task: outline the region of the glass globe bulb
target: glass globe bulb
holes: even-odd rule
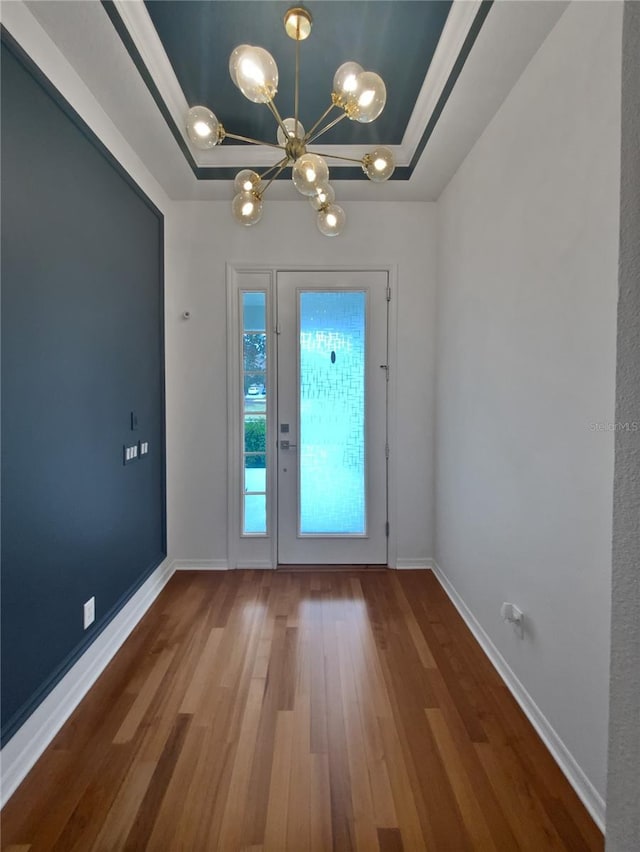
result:
[[[282,129],[278,124],[277,135],[277,143],[285,147],[290,138],[297,138],[302,139],[306,133],[299,119],[297,125],[297,134],[295,119],[291,117],[283,119],[283,123],[287,130],[287,137]]]
[[[342,64],[337,70],[334,76],[333,85],[333,91],[346,101],[355,91],[357,86],[357,78],[363,71],[362,67],[356,62],[350,61]]]
[[[346,221],[346,217],[343,209],[338,204],[329,204],[326,208],[319,211],[317,218],[317,225],[322,234],[326,236],[336,236],[340,234]]]
[[[237,66],[239,62],[239,57],[243,51],[249,50],[251,46],[243,43],[235,48],[230,55],[229,62],[229,73],[233,83],[239,87],[237,76]]]
[[[246,226],[250,226],[256,224],[261,218],[263,210],[263,202],[257,195],[251,192],[240,192],[234,198],[232,204],[232,214],[237,222]]]
[[[374,182],[382,182],[387,180],[392,174],[395,168],[395,162],[393,154],[389,148],[383,147],[379,147],[366,154],[363,160],[363,170],[369,179]]]
[[[358,76],[356,89],[349,99],[350,108],[349,117],[362,123],[369,123],[376,119],[382,111],[386,102],[386,88],[384,82],[380,76],[374,72],[364,71]]]
[[[260,185],[261,181],[260,176],[255,172],[249,169],[242,169],[236,176],[234,183],[235,190],[239,193],[248,193],[255,192]]]
[[[278,70],[275,61],[269,52],[260,47],[248,45],[241,45],[232,52],[229,63],[230,75],[233,82],[250,101],[257,103],[265,103],[271,101],[277,92],[278,84]]]
[[[186,127],[189,138],[194,146],[202,150],[206,150],[215,146],[219,140],[219,123],[214,113],[206,107],[202,106],[194,106],[189,109],[187,116]]]
[[[292,169],[292,179],[296,188],[302,195],[311,196],[316,192],[316,188],[320,185],[325,185],[328,183],[329,171],[327,164],[319,155],[311,153],[305,153],[296,160]]]
[[[335,193],[332,187],[328,184],[316,187],[313,195],[309,199],[310,204],[316,211],[320,211],[323,206],[333,203],[335,197]]]

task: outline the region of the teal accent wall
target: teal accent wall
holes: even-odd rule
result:
[[[13,40],[3,30],[1,119],[2,213],[2,604],[2,743],[11,736],[166,555],[164,446],[163,217]],[[124,466],[123,446],[147,440],[150,454]],[[85,631],[83,627],[83,603],[95,595],[97,620]],[[131,430],[131,412],[137,413],[138,430]]]

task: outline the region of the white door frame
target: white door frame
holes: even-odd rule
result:
[[[390,452],[388,463],[388,488],[389,520],[388,565],[395,568],[397,551],[397,407],[395,371],[397,367],[397,267],[393,265],[334,265],[272,264],[248,263],[240,261],[226,263],[227,319],[227,493],[228,497],[227,540],[228,568],[277,568],[277,480],[273,482],[268,498],[267,512],[270,525],[267,536],[241,536],[240,531],[241,470],[240,459],[241,410],[240,381],[240,325],[239,292],[246,289],[264,290],[267,294],[268,332],[268,354],[267,377],[268,387],[275,388],[277,372],[275,337],[275,281],[277,272],[315,271],[352,272],[382,271],[387,273],[390,287],[388,356],[389,368],[388,401],[388,437]],[[272,476],[277,476],[275,402],[274,398],[268,418],[274,434],[268,433],[267,464]]]

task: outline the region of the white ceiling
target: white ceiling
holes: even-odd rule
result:
[[[565,0],[495,0],[433,133],[410,180],[373,184],[367,181],[340,181],[339,198],[346,201],[435,201],[458,168],[568,4]],[[195,177],[99,0],[28,0],[27,7],[84,81],[105,111],[171,198],[177,200],[230,200],[233,194],[231,181],[198,181]],[[270,196],[275,199],[296,201],[300,198],[287,180],[270,187]],[[476,0],[455,0],[459,3],[470,3]]]

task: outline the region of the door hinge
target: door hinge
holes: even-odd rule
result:
[[[386,301],[389,302],[391,301],[391,290],[390,285],[387,285],[386,290]]]
[[[390,450],[388,442],[385,446],[385,457],[388,461],[390,454]]]
[[[389,537],[390,531],[390,525],[388,521],[385,524],[385,536],[388,537]]]

